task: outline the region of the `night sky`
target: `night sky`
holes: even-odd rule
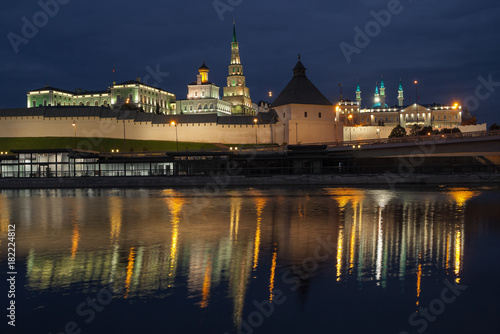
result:
[[[372,102],[376,82],[383,76],[389,105],[397,104],[398,79],[402,78],[405,91],[405,104],[416,101],[414,79],[419,81],[418,90],[421,103],[467,103],[480,122],[500,123],[500,57],[500,2],[491,0],[412,0],[290,1],[235,0],[181,1],[144,0],[134,1],[58,0],[58,7],[48,6],[51,15],[44,14],[39,2],[31,0],[1,2],[1,16],[0,108],[26,107],[26,91],[48,85],[65,89],[105,90],[113,81],[112,66],[116,67],[115,80],[119,82],[149,76],[149,83],[176,94],[179,99],[186,99],[187,84],[195,81],[198,68],[204,60],[210,69],[209,80],[221,87],[225,85],[229,61],[233,17],[236,21],[237,34],[244,72],[253,102],[268,100],[269,90],[276,97],[292,77],[292,70],[300,53],[310,79],[331,102],[339,99],[339,83],[343,85],[344,98],[355,100],[356,81],[360,82],[364,107]],[[356,27],[365,33],[367,27],[369,41],[360,37],[355,43]],[[350,50],[349,63],[340,47],[341,43]],[[39,25],[36,32],[22,27],[34,22]],[[374,12],[387,14],[381,15],[377,24]],[[150,75],[158,70],[162,74]],[[45,0],[53,4],[56,0]]]

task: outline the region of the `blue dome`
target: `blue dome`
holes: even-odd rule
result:
[[[379,103],[374,104],[372,107],[372,109],[375,108],[382,108],[381,105],[380,101]],[[384,108],[388,108],[390,107],[386,104],[384,104]]]

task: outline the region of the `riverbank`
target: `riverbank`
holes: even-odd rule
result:
[[[435,174],[414,174],[403,176],[393,174],[337,175],[281,175],[253,177],[249,176],[231,176],[225,175],[203,176],[127,177],[78,177],[56,178],[8,178],[0,179],[0,189],[46,189],[69,188],[164,188],[174,187],[172,188],[192,187],[201,188],[209,192],[225,187],[278,186],[340,186],[363,185],[375,185],[391,187],[401,185],[473,185],[500,184],[500,174],[486,173],[475,173],[473,174],[453,174],[449,175]]]

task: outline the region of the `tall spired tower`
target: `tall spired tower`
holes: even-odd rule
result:
[[[233,21],[233,39],[231,45],[231,61],[229,67],[229,74],[227,78],[227,86],[223,88],[223,95],[222,100],[232,103],[232,108],[231,113],[234,115],[253,115],[254,113],[248,87],[246,87],[245,77],[243,74],[243,67],[241,63],[239,51],[239,45],[237,41],[236,34],[235,24]]]

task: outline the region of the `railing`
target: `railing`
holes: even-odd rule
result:
[[[28,173],[8,172],[0,173],[0,178],[50,178],[83,177],[147,177],[196,176],[208,176],[212,177],[217,175],[250,176],[309,175],[381,175],[389,173],[396,176],[407,176],[407,174],[435,174],[444,175],[457,174],[468,175],[476,173],[487,173],[496,177],[500,177],[500,165],[495,165],[466,165],[408,166],[412,173],[401,173],[400,167],[396,165],[382,166],[364,166],[352,165],[330,166],[316,166],[312,165],[299,167],[281,166],[264,166],[254,167],[240,166],[234,169],[218,168],[196,168],[162,171],[154,171],[147,169],[141,169],[122,171],[80,171],[75,174],[63,173]]]
[[[355,146],[359,145],[363,146],[368,145],[384,144],[393,143],[410,143],[426,141],[456,140],[460,139],[469,138],[473,138],[495,136],[500,136],[500,130],[494,130],[492,131],[479,131],[473,132],[455,133],[430,135],[416,136],[411,136],[392,138],[369,139],[361,140],[348,141],[344,141],[333,143],[316,143],[319,144],[326,144],[329,148],[338,147],[346,147],[355,145]]]

